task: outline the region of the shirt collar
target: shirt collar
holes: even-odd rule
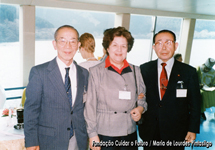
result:
[[[124,65],[123,66],[121,69],[118,69],[115,65],[111,64],[110,59],[109,61],[109,57],[108,55],[105,61],[105,68],[107,68],[111,67],[117,72],[120,74],[122,73],[122,72],[125,68],[130,67],[130,66],[126,59],[123,60]]]
[[[57,60],[58,67],[59,65],[60,70],[64,69],[65,71],[65,67],[66,68],[70,67],[70,70],[73,70],[75,66],[73,62],[69,65],[71,66],[67,66],[63,61],[59,59],[59,58],[58,56],[56,60]]]
[[[174,57],[173,57],[170,59],[166,62],[165,61],[166,65],[165,68],[167,72],[168,78],[169,78],[173,65],[175,60],[174,61]],[[158,64],[157,62],[158,67],[158,71],[159,69],[161,72],[162,68],[162,65],[160,64],[164,62],[162,60],[158,58]]]
[[[169,67],[167,68],[172,68],[172,67],[174,63],[174,58],[173,57],[170,59],[166,62],[165,63],[167,64],[165,65]],[[162,60],[158,58],[158,66],[160,67],[161,66],[162,68],[161,63],[163,63],[163,61]]]

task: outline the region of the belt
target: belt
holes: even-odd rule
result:
[[[133,109],[130,109],[126,111],[119,111],[105,110],[97,110],[97,112],[102,113],[116,114],[119,113],[126,113],[124,114],[131,113],[129,112]]]

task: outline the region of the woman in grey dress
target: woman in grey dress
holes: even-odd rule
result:
[[[138,99],[138,95],[141,93],[145,94],[145,85],[141,76],[139,67],[129,64],[126,60],[127,52],[129,52],[133,46],[134,40],[130,32],[123,27],[116,27],[118,28],[113,28],[105,32],[103,39],[103,46],[106,51],[108,56],[105,61],[101,63],[94,67],[90,68],[89,73],[89,78],[87,94],[85,99],[85,109],[84,113],[87,126],[87,129],[90,140],[90,148],[94,150],[106,149],[111,150],[137,150],[137,147],[135,147],[135,140],[137,140],[136,126],[136,122],[141,119],[141,114],[147,110],[147,104],[144,97]],[[134,69],[137,71],[134,74]]]

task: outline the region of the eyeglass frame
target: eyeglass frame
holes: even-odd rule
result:
[[[153,44],[156,46],[158,44],[162,44],[157,46],[159,47],[163,47],[164,43],[166,47],[167,46],[169,47],[172,46],[173,42],[174,43],[176,42],[172,40],[166,40],[168,41],[164,42],[159,41]],[[170,42],[170,45],[167,45],[167,43]]]
[[[60,42],[59,43],[60,46],[63,47],[69,42],[70,45],[73,46],[77,43],[76,42],[80,41],[77,39],[75,39],[67,40],[63,38],[59,38],[61,39],[56,40],[58,39],[55,39],[56,42],[60,41]],[[62,42],[62,40],[65,40],[64,42],[66,43],[63,45],[61,44],[63,43],[60,44],[61,41]],[[74,41],[75,41],[75,42],[74,43]]]

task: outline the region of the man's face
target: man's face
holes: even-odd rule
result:
[[[65,27],[65,28],[60,29],[57,34],[56,40],[53,41],[53,45],[58,54],[59,59],[65,63],[68,66],[72,63],[73,59],[74,56],[80,45],[80,41],[79,43],[78,38],[77,32],[73,29]]]
[[[166,62],[173,57],[174,54],[176,49],[177,49],[178,45],[179,44],[174,42],[174,38],[172,34],[167,32],[162,32],[164,33],[160,33],[156,36],[155,40],[155,44],[153,45],[153,49],[154,49],[158,57],[159,58],[164,62]]]

